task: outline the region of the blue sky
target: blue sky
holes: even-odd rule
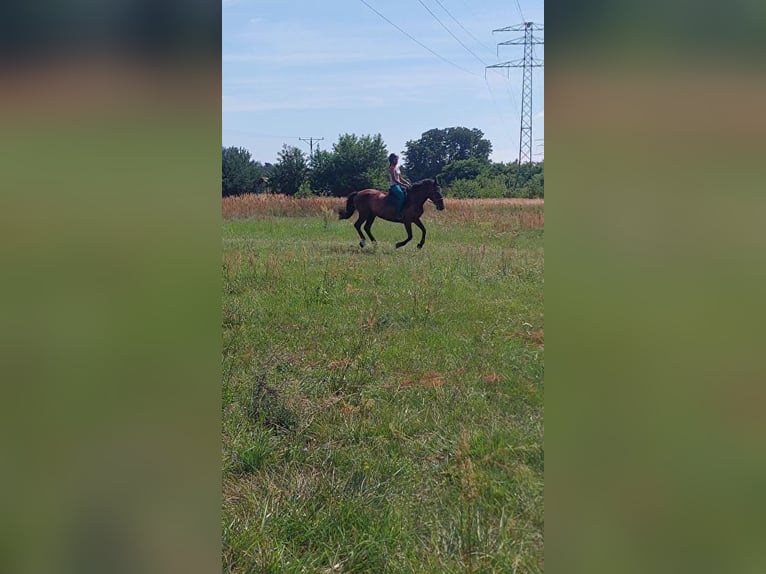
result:
[[[325,138],[313,146],[330,150],[340,134],[372,135],[380,133],[389,151],[404,152],[406,141],[418,139],[425,130],[460,126],[480,129],[493,145],[491,160],[509,162],[518,159],[521,94],[521,68],[485,70],[485,66],[522,58],[522,46],[501,46],[498,56],[497,43],[523,36],[522,32],[493,34],[491,30],[530,21],[543,24],[543,0],[222,0],[222,145],[248,148],[255,160],[274,163],[284,143],[309,152],[309,143],[298,138]],[[533,75],[533,142],[537,160],[542,159],[544,130],[544,68],[535,68]],[[535,46],[535,57],[544,59],[543,46]],[[396,25],[417,40],[419,44],[399,30]],[[374,13],[370,6],[391,22]]]

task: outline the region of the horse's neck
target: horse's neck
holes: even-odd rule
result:
[[[425,189],[419,189],[410,192],[410,203],[416,204],[423,205],[427,199],[427,194]]]

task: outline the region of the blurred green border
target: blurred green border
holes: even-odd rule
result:
[[[584,3],[574,7],[548,2],[546,34],[546,164],[546,566],[549,572],[583,573],[642,572],[763,572],[766,568],[761,511],[766,468],[760,445],[765,430],[759,407],[764,392],[760,311],[764,284],[762,216],[764,205],[762,168],[766,86],[756,55],[762,53],[765,9],[763,3]]]

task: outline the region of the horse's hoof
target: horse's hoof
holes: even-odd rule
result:
[[[424,248],[423,247],[423,244],[417,244],[417,248],[420,249]]]
[[[364,248],[365,246],[365,241],[363,240],[359,242],[359,244],[360,248]]]

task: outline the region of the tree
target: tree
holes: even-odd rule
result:
[[[382,188],[386,186],[387,151],[380,134],[373,136],[367,135],[359,137],[354,134],[342,134],[333,146],[332,151],[318,151],[312,160],[311,185],[314,190],[322,194],[331,194],[337,196],[344,196],[354,191],[369,188]]]
[[[258,194],[265,193],[272,193],[271,180],[273,176],[274,166],[268,162],[262,165],[257,160],[254,164],[257,177],[255,180],[253,192]]]
[[[314,154],[311,160],[310,183],[312,189],[317,193],[321,195],[331,195],[334,188],[335,176],[333,161],[333,154],[325,150],[317,150]]]
[[[222,147],[222,196],[238,195],[245,193],[251,193],[254,189],[254,183],[258,176],[249,151],[240,147]]]
[[[278,156],[278,162],[274,165],[270,182],[272,191],[288,195],[293,195],[297,193],[303,183],[307,180],[309,167],[307,159],[303,151],[296,147],[284,145]]]
[[[440,174],[440,183],[447,186],[452,184],[455,180],[464,179],[475,179],[480,175],[489,173],[489,164],[477,158],[473,157],[463,160],[455,160],[446,165]]]
[[[446,165],[454,161],[474,158],[488,165],[492,146],[490,140],[484,139],[482,130],[462,127],[452,127],[444,129],[433,129],[423,133],[420,139],[407,141],[405,154],[406,172],[413,181],[429,177],[435,177],[442,172]]]

